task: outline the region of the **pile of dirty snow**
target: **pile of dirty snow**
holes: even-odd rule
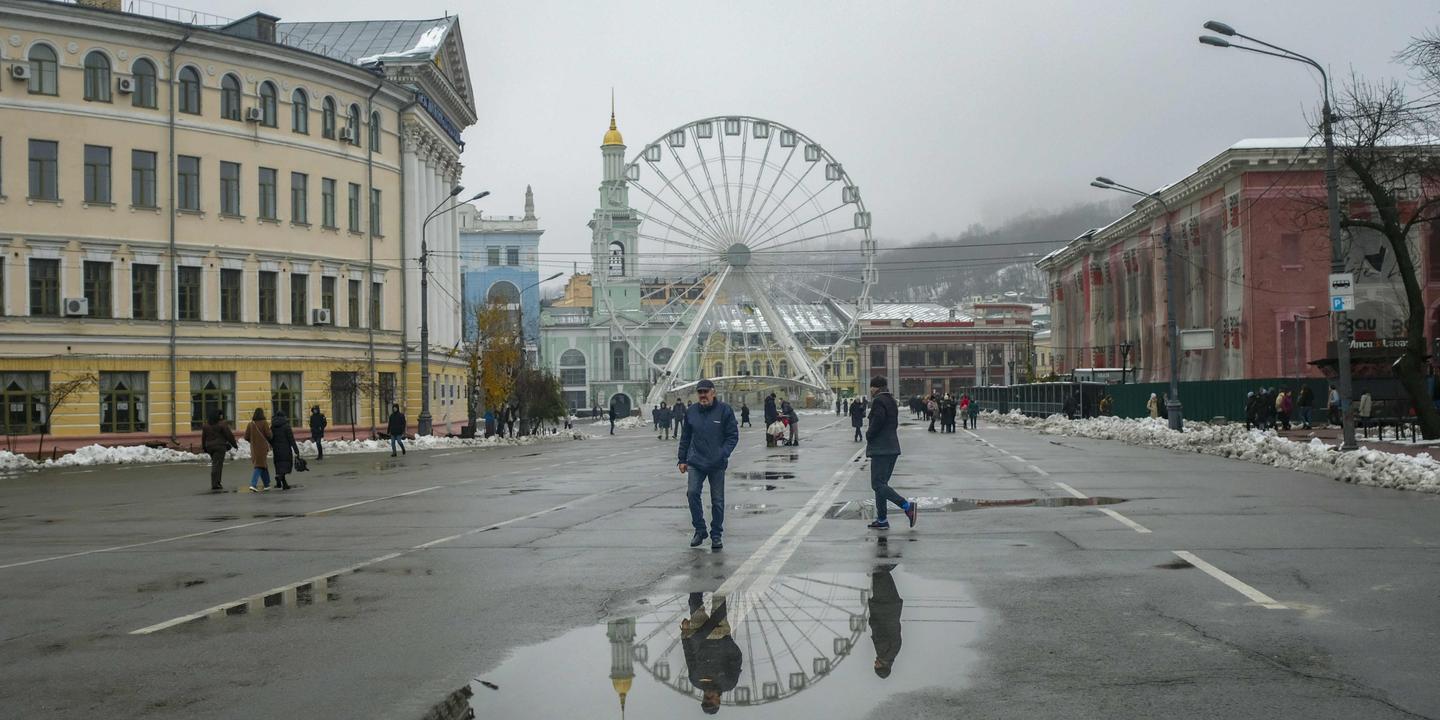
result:
[[[989,422],[1032,429],[1042,434],[1061,435],[1120,441],[1127,444],[1160,447],[1181,451],[1203,453],[1317,474],[1344,482],[1440,494],[1440,463],[1427,455],[1415,456],[1372,450],[1364,447],[1344,453],[1316,438],[1303,442],[1283,438],[1272,432],[1245,428],[1243,424],[1213,424],[1188,420],[1182,433],[1171,432],[1166,420],[1158,418],[1131,419],[1111,417],[1072,420],[1058,414],[1045,418],[1028,417],[1016,411],[1006,414],[989,411],[982,414]]]
[[[652,421],[648,418],[633,415],[628,417],[618,418],[615,422],[616,429],[648,429],[652,427]],[[609,422],[608,418],[602,418],[591,424],[603,425],[608,428]]]

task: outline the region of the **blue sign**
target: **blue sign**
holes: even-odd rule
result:
[[[1332,311],[1340,312],[1344,310],[1345,298],[1340,296],[1332,297]]]
[[[449,119],[435,102],[423,93],[416,92],[417,101],[451,138],[456,144],[463,145],[460,129]]]

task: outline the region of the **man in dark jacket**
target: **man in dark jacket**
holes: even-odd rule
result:
[[[392,453],[392,457],[396,456],[397,445],[401,455],[406,454],[403,438],[407,425],[407,421],[398,404],[392,404],[392,411],[388,419],[387,432],[389,436]]]
[[[712,596],[712,611],[707,614],[704,609],[703,593],[691,592],[687,601],[692,616],[681,621],[682,647],[691,685],[702,692],[701,705],[705,714],[717,714],[722,694],[735,688],[743,666],[743,654],[734,639],[727,618],[726,601],[723,596]]]
[[[864,401],[858,399],[849,403],[849,413],[854,431],[854,442],[861,442],[863,430],[866,407]]]
[[[227,452],[231,449],[238,448],[238,444],[232,431],[218,410],[211,410],[202,429],[202,448],[211,458],[211,491],[220,491],[224,489],[221,483],[223,466]]]
[[[742,399],[742,404],[740,408],[740,426],[750,426],[750,410],[747,404]]]
[[[892,667],[901,647],[901,617],[903,601],[898,594],[891,572],[894,566],[882,566],[871,573],[872,591],[868,604],[870,613],[869,623],[876,654],[874,669],[877,676],[883,679],[889,677]]]
[[[777,421],[779,416],[777,411],[775,394],[772,392],[765,398],[764,405],[764,420],[766,428]]]
[[[617,417],[617,410],[613,401],[608,409],[608,416],[610,427],[610,434],[614,436],[615,430],[615,425]]]
[[[899,506],[907,517],[911,527],[915,526],[919,509],[914,502],[908,501],[888,485],[901,451],[898,439],[898,405],[888,390],[886,377],[876,375],[871,381],[869,389],[873,400],[869,416],[870,422],[866,434],[866,454],[870,459],[871,483],[876,496],[876,520],[867,526],[872,529],[888,529],[887,510],[887,501]]]
[[[681,428],[685,415],[685,406],[678,397],[670,410],[670,420],[673,426],[672,431],[672,436],[678,439],[680,434]]]
[[[739,442],[738,426],[733,412],[729,406],[715,399],[715,387],[712,381],[706,379],[700,381],[695,388],[700,401],[686,409],[678,451],[678,467],[680,472],[688,475],[687,496],[694,532],[690,546],[697,547],[706,539],[707,533],[700,495],[704,482],[709,479],[712,518],[708,535],[715,551],[723,548],[724,488],[724,474],[731,454]]]
[[[319,405],[314,405],[309,420],[309,427],[312,441],[316,447],[317,455],[317,460],[323,460],[323,443],[324,433],[328,423],[326,416],[322,414]]]

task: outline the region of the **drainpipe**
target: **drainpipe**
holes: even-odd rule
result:
[[[176,103],[175,80],[176,75],[175,52],[190,39],[192,32],[188,31],[167,53],[168,91],[168,178],[169,200],[168,210],[169,288],[169,323],[168,356],[170,383],[170,441],[172,445],[178,445],[178,410],[176,388],[178,379],[177,360],[178,305],[177,286],[176,196],[177,192],[176,169]]]
[[[403,118],[405,113],[418,104],[418,96],[412,96],[412,100],[400,108],[397,113],[397,128],[401,129],[400,186],[400,212],[399,261],[402,285],[401,291],[402,329],[400,389],[399,400],[403,406],[408,396],[408,363],[409,359],[408,324],[405,315],[408,300],[408,274],[406,264],[407,217],[406,210],[406,185],[403,130]]]
[[[367,119],[372,141],[367,143],[367,197],[371,205],[371,216],[375,213],[373,196],[374,182],[374,137],[377,131],[373,128],[373,100],[384,85],[383,78],[368,95],[366,105]],[[375,437],[376,423],[375,383],[377,382],[375,362],[375,346],[374,329],[377,318],[369,317],[367,328],[368,387],[370,387],[370,404],[371,436]],[[370,302],[370,311],[375,307],[373,300],[374,243],[376,232],[372,225],[368,234],[367,251],[367,270],[364,282]]]

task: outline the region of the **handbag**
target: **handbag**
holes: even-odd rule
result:
[[[296,472],[304,472],[308,471],[308,464],[304,458],[297,456],[294,463]]]

